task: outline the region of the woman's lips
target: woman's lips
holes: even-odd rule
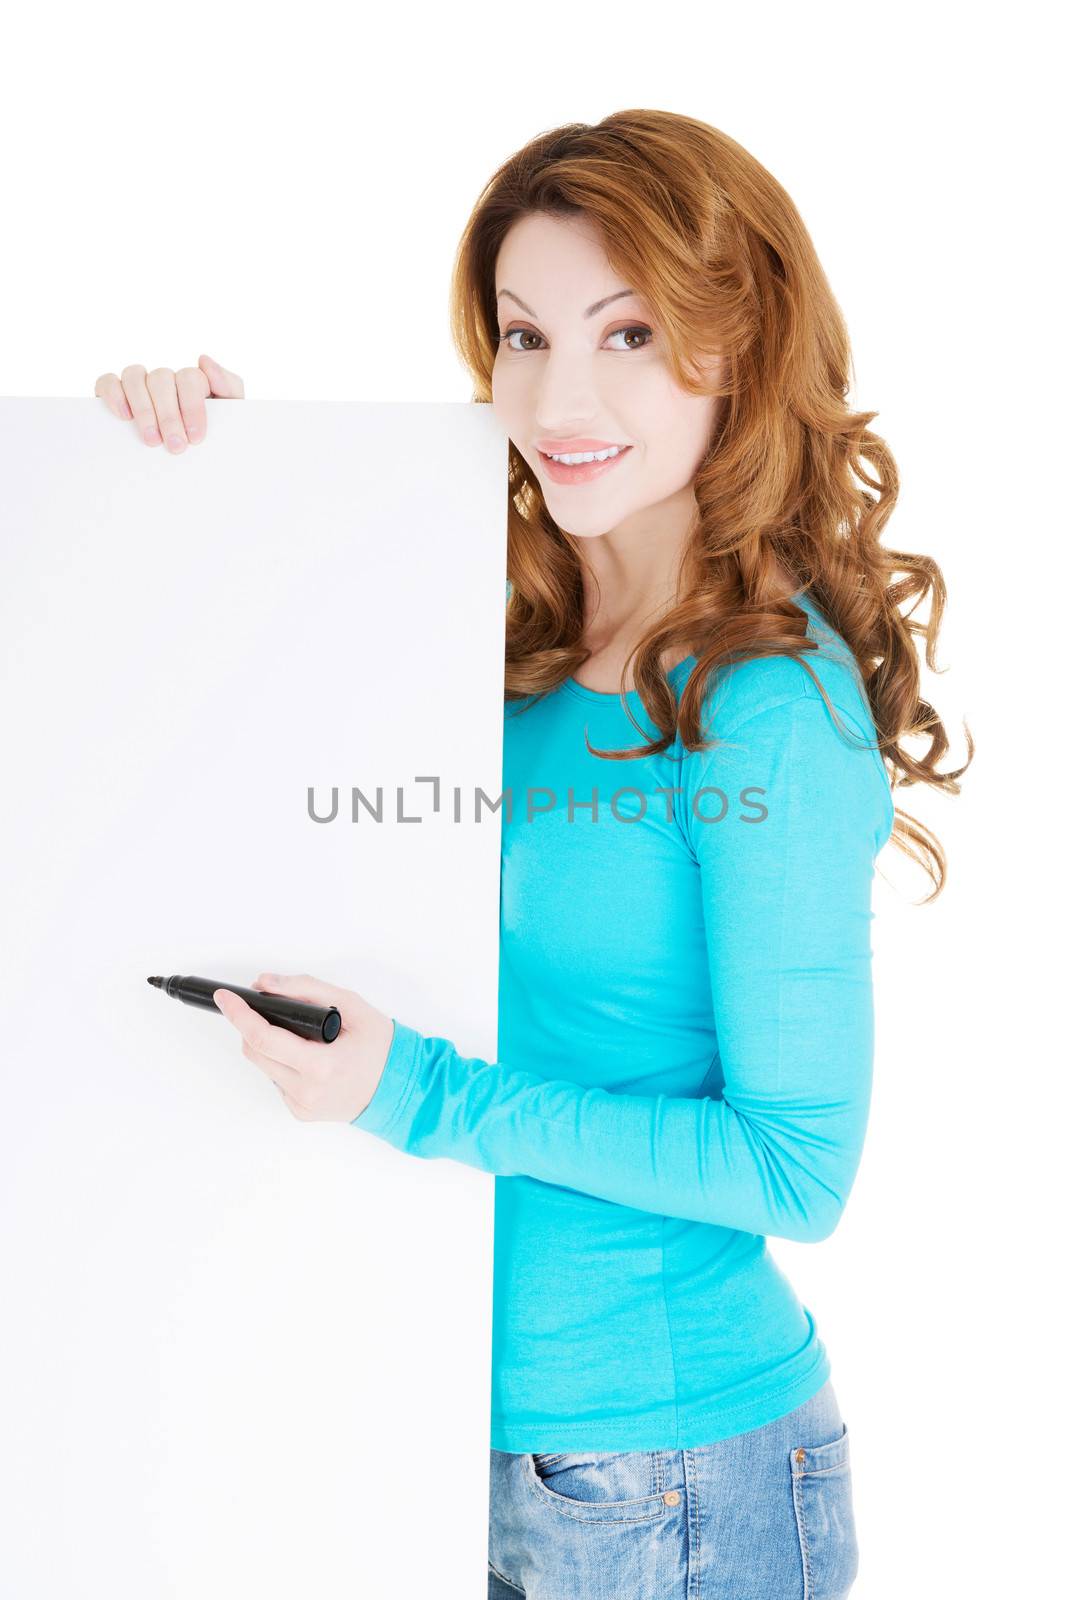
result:
[[[623,460],[632,447],[627,445],[615,456],[602,461],[593,461],[571,466],[554,460],[543,452],[538,452],[543,462],[547,475],[555,482],[575,485],[587,482],[602,475]]]

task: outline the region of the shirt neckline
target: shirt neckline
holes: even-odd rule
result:
[[[621,697],[619,691],[598,691],[576,681],[574,677],[567,677],[561,686],[574,696],[596,703],[619,703]],[[696,664],[696,657],[692,653],[667,671],[666,676],[670,682],[685,668]],[[637,688],[626,692],[625,700],[629,703],[640,700],[640,694]]]

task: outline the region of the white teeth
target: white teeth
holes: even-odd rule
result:
[[[579,464],[596,460],[601,461],[612,458],[621,453],[623,447],[611,447],[605,451],[555,455],[549,454],[549,458],[567,465]]]

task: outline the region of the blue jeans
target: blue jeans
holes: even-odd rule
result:
[[[488,1600],[784,1600],[837,1600],[848,1595],[859,1568],[852,1499],[848,1436],[830,1380],[815,1396],[778,1420],[715,1443],[690,1449],[599,1453],[524,1454],[491,1450]]]

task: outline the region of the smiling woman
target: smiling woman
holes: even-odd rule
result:
[[[585,218],[534,211],[515,220],[502,241],[496,260],[496,307],[500,323],[492,376],[493,404],[514,445],[541,484],[547,509],[561,530],[591,546],[582,553],[600,584],[601,594],[584,615],[584,632],[603,639],[626,635],[635,610],[673,592],[679,555],[692,530],[694,505],[691,485],[716,424],[718,402],[714,392],[686,393],[674,379],[656,319],[640,292],[621,283],[606,255],[596,226]],[[548,453],[586,453],[614,445],[623,450],[607,462],[572,466],[553,464]],[[513,303],[532,321],[514,318]],[[713,381],[719,365],[712,362],[707,376]],[[523,295],[505,285],[522,283]],[[590,302],[590,289],[604,290]]]
[[[453,330],[480,403],[492,402],[510,440],[504,793],[567,796],[564,803],[503,813],[498,1060],[477,1060],[397,1019],[373,1097],[352,1122],[415,1158],[453,1158],[495,1175],[489,1594],[496,1597],[683,1596],[701,1592],[793,1600],[847,1595],[858,1567],[847,1432],[816,1323],[766,1249],[768,1237],[817,1244],[838,1226],[861,1160],[872,1087],[871,884],[876,856],[892,837],[915,848],[940,888],[944,862],[936,840],[894,808],[892,774],[956,792],[960,772],[937,772],[945,730],[918,692],[917,631],[934,645],[945,592],[937,563],[878,544],[898,488],[890,450],[845,403],[849,348],[840,313],[797,210],[774,177],[726,135],[686,117],[642,109],[539,136],[492,175],[460,240],[452,291]],[[931,593],[932,623],[915,621],[916,598]],[[930,741],[922,760],[903,748],[913,734]]]

